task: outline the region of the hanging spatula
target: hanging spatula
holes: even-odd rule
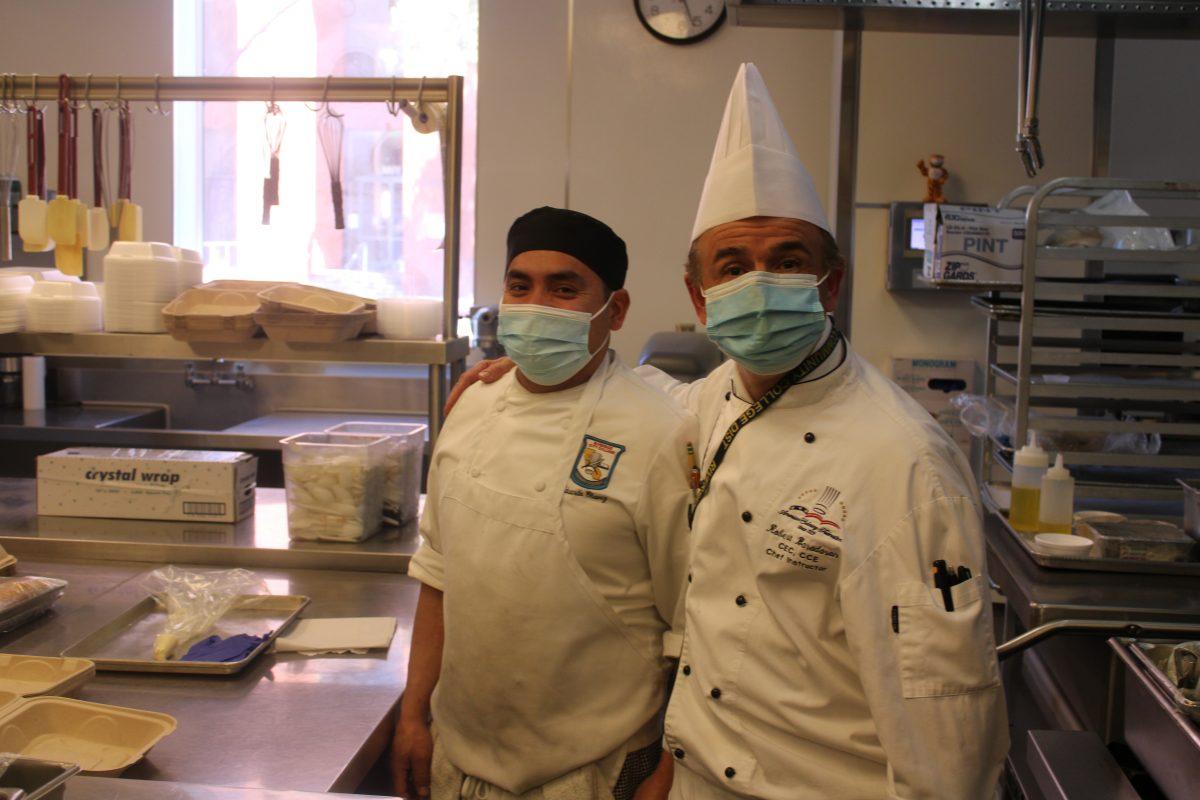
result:
[[[142,208],[131,201],[132,171],[132,150],[133,124],[128,102],[123,100],[119,108],[118,125],[119,129],[118,168],[119,173],[118,186],[118,201],[116,205],[117,223],[117,239],[123,241],[143,241],[143,215]]]
[[[59,80],[58,113],[58,151],[57,194],[48,205],[46,217],[47,235],[54,240],[60,248],[74,246],[77,242],[77,222],[76,211],[69,194],[70,167],[68,154],[72,120],[68,97],[70,78],[63,74]]]
[[[32,102],[27,106],[26,129],[27,153],[27,194],[18,205],[18,231],[23,243],[23,250],[28,253],[43,252],[52,249],[54,244],[48,235],[46,227],[47,204],[45,200],[45,153],[44,112]]]
[[[110,220],[106,207],[107,202],[106,189],[106,177],[104,169],[104,141],[103,110],[94,107],[91,112],[92,121],[93,207],[88,210],[88,249],[99,251],[109,248],[111,235]]]

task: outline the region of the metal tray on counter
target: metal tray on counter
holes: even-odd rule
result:
[[[1007,516],[985,487],[983,494],[985,506],[995,514],[1005,532],[1015,540],[1036,564],[1049,569],[1169,575],[1200,576],[1200,561],[1150,561],[1089,557],[1071,557],[1045,554],[1033,546],[1033,534],[1022,534],[1010,526]]]
[[[202,675],[233,675],[243,670],[256,658],[272,646],[276,638],[294,622],[310,601],[309,597],[296,595],[244,595],[233,608],[218,621],[215,632],[224,634],[249,633],[256,635],[270,632],[262,643],[242,659],[234,662],[158,661],[153,658],[155,638],[162,632],[166,618],[165,611],[155,598],[148,597],[62,652],[62,656],[84,658],[94,662],[98,670]]]

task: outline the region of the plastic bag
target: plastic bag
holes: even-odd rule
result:
[[[219,619],[232,608],[241,595],[266,593],[265,584],[256,574],[242,569],[211,571],[190,571],[168,566],[151,572],[143,584],[166,610],[167,618],[163,631],[155,638],[154,658],[161,661],[175,659],[183,655],[195,641],[207,636]]]
[[[990,437],[998,440],[1011,439],[1013,428],[1013,421],[1011,413],[1008,408],[986,396],[961,392],[951,396],[949,402],[954,408],[958,409],[960,418],[965,428],[975,437]]]
[[[1109,248],[1128,250],[1175,250],[1174,240],[1169,230],[1162,228],[1130,227],[1101,227],[1102,245]],[[1101,197],[1082,210],[1084,213],[1096,215],[1137,216],[1148,216],[1147,212],[1137,205],[1127,190],[1114,190]]]

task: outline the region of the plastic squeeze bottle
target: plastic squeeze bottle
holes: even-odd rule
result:
[[[1038,445],[1035,431],[1030,430],[1027,444],[1014,453],[1009,520],[1014,529],[1021,532],[1034,533],[1039,532],[1039,512],[1042,480],[1049,463],[1048,454]]]
[[[1059,453],[1053,466],[1042,477],[1039,510],[1039,528],[1041,532],[1072,533],[1072,525],[1074,506],[1074,480],[1063,464],[1063,455]]]

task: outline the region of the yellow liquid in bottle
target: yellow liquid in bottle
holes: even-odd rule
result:
[[[1040,532],[1047,533],[1052,533],[1073,534],[1072,524],[1068,522],[1058,523],[1060,522],[1049,522],[1041,521],[1039,525]]]
[[[1011,488],[1011,500],[1009,516],[1010,523],[1015,530],[1028,533],[1038,533],[1039,526],[1040,488],[1015,487]]]

